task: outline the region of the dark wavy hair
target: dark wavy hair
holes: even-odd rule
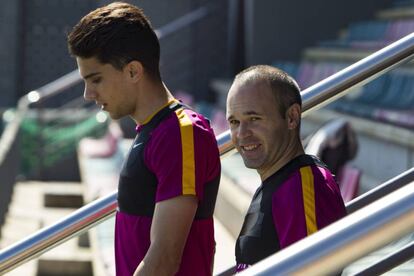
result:
[[[115,2],[97,9],[84,16],[74,27],[67,37],[69,51],[72,56],[83,58],[90,58],[94,57],[104,64],[109,63],[117,69],[121,70],[125,65],[134,60],[141,62],[147,74],[154,79],[161,80],[159,68],[160,51],[160,47],[158,39],[149,21],[145,15],[142,9],[130,4],[122,2]]]

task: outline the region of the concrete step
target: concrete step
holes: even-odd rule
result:
[[[17,183],[14,188],[12,198],[7,215],[6,216],[5,222],[1,229],[0,248],[5,248],[33,233],[39,229],[41,224],[40,219],[41,215],[40,211],[42,207],[41,192],[40,185],[32,183],[31,184],[25,183]],[[37,275],[37,268],[38,260],[32,260],[5,274],[11,276],[20,276],[22,275],[33,276]]]
[[[12,270],[0,275],[9,276],[38,276],[37,269],[38,264],[37,260],[32,260]]]
[[[32,234],[40,229],[48,226],[60,220],[75,211],[83,202],[82,194],[83,194],[82,186],[78,183],[24,182],[18,182],[15,186],[10,206],[6,218],[5,223],[2,227],[1,231],[0,248],[4,248]],[[85,242],[85,236],[80,236],[71,239],[43,254],[39,257],[22,265],[4,275],[25,275],[29,276],[50,275],[93,275],[91,253],[89,248],[78,246],[84,244],[88,245],[88,241]]]
[[[387,9],[379,12],[377,15],[378,18],[388,20],[410,19],[414,18],[414,7],[399,7],[397,8]]]
[[[50,275],[65,275],[70,276],[89,275],[93,275],[92,264],[92,256],[90,248],[83,248],[79,247],[78,240],[77,236],[56,247],[40,256],[38,260],[38,274],[43,276]]]
[[[81,208],[84,204],[83,196],[84,192],[84,187],[80,183],[74,182],[76,183],[60,183],[46,184],[46,186],[43,186],[44,192],[43,191],[44,199],[44,207],[70,208]]]
[[[6,215],[5,223],[2,227],[0,245],[2,248],[27,236],[40,227],[42,205],[41,190],[40,186],[38,184],[18,183],[15,186],[8,212]]]

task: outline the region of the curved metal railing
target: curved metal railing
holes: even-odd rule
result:
[[[395,66],[411,58],[414,53],[414,33],[405,37],[356,63],[342,70],[330,77],[310,87],[302,92],[304,114],[346,94],[352,88],[362,85],[368,81],[390,70]],[[39,231],[31,236],[5,249],[0,252],[0,272],[6,272],[21,264],[62,243],[71,237],[87,230],[97,223],[107,218],[114,213],[117,205],[116,201],[117,191],[107,196],[91,203],[87,205],[55,224]],[[220,151],[222,157],[232,152],[234,147],[231,143],[229,130],[217,137]],[[354,215],[351,215],[345,219],[351,220]],[[339,250],[337,247],[331,250]]]

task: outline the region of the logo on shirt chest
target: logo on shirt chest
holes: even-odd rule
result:
[[[143,144],[142,142],[140,143],[135,144],[131,147],[134,149],[138,147]]]

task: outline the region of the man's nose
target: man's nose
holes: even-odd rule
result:
[[[238,133],[238,137],[240,138],[244,138],[250,136],[252,133],[251,129],[248,123],[246,122],[240,122]]]
[[[96,92],[88,87],[88,85],[85,85],[84,94],[85,101],[86,100],[95,100],[96,98]]]

